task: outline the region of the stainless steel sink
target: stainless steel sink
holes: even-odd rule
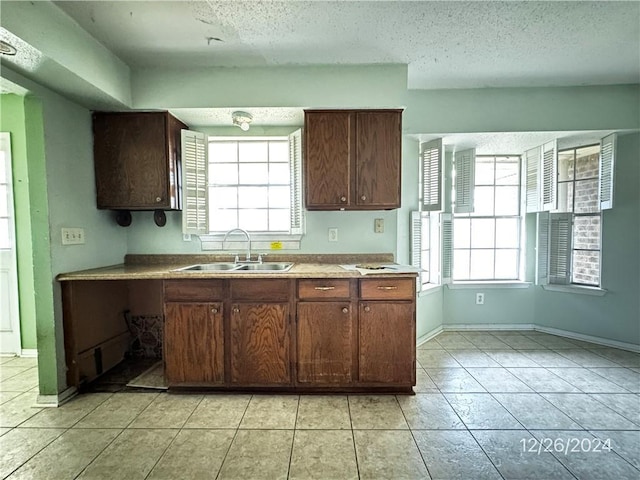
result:
[[[285,262],[253,263],[249,264],[235,263],[226,263],[220,262],[218,263],[199,264],[177,269],[174,271],[189,272],[224,271],[229,273],[240,272],[259,272],[263,271],[276,272],[285,272],[291,269],[294,264]]]
[[[208,264],[199,264],[181,268],[175,270],[177,271],[229,271],[238,269],[241,265],[233,263],[210,263]]]
[[[290,270],[294,263],[260,263],[258,264],[245,264],[241,265],[238,271],[273,271],[284,272]]]

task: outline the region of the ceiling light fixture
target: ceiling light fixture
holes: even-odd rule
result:
[[[240,127],[240,129],[244,131],[248,131],[251,123],[253,119],[252,115],[246,112],[242,111],[234,111],[232,115],[233,124]]]
[[[5,55],[13,56],[16,55],[17,51],[15,47],[7,42],[3,40],[0,40],[0,54]]]

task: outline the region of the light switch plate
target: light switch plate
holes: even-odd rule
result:
[[[83,228],[74,228],[64,227],[61,229],[62,235],[62,245],[72,245],[85,244],[85,233]]]

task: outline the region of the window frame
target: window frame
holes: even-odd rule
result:
[[[207,220],[206,231],[200,224],[198,229],[186,229],[188,215],[194,218],[194,214],[188,211],[190,193],[195,190],[189,188],[185,158],[188,147],[185,143],[185,137],[193,137],[197,135],[204,139],[205,153],[197,158],[198,168],[202,169],[204,164],[206,192],[205,216],[208,220],[210,202],[208,196],[210,184],[206,177],[209,167],[209,162],[207,156],[208,148],[210,141],[253,141],[281,139],[287,138],[288,143],[289,157],[288,164],[290,175],[290,218],[288,231],[264,231],[250,230],[252,242],[252,248],[261,249],[299,249],[301,240],[305,232],[302,173],[302,137],[301,128],[286,136],[281,135],[275,136],[209,136],[189,130],[183,130],[183,169],[182,173],[185,210],[183,210],[183,232],[186,240],[190,240],[190,235],[195,234],[200,238],[203,250],[223,250],[240,248],[244,242],[235,241],[232,237],[223,246],[223,240],[226,232],[220,231],[211,231]],[[202,215],[202,201],[197,203],[198,215]],[[191,202],[192,208],[195,202]],[[201,184],[201,175],[199,178]]]
[[[525,210],[523,204],[523,156],[510,154],[505,155],[495,154],[491,155],[474,155],[471,167],[473,172],[471,192],[464,195],[469,196],[475,201],[476,195],[475,188],[491,186],[494,191],[493,215],[475,215],[475,205],[471,205],[470,210],[466,204],[461,212],[458,208],[452,216],[451,255],[451,279],[454,284],[471,283],[513,283],[522,281],[523,273],[523,255],[524,227],[523,214]],[[517,187],[516,201],[517,215],[495,215],[495,194],[496,188],[501,186],[496,179],[497,171],[495,167],[498,158],[510,158],[517,159],[517,184],[507,186]],[[469,260],[473,251],[484,250],[490,250],[494,252],[493,261],[493,278],[471,278],[471,262],[469,262],[469,278],[460,279],[454,278],[455,266],[455,250],[469,250]],[[472,239],[473,234],[472,229],[473,220],[482,220],[489,219],[494,221],[494,233],[493,246],[485,248],[474,248]],[[518,236],[515,248],[496,247],[497,240],[496,231],[499,219],[517,219],[517,228]],[[496,253],[500,250],[516,250],[516,276],[512,278],[496,278]],[[494,175],[492,184],[477,185],[475,175],[476,160],[483,158],[492,158],[494,166]],[[459,219],[469,219],[469,248],[455,248],[455,221]]]

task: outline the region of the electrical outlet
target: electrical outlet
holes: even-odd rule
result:
[[[61,229],[62,235],[62,245],[70,245],[85,244],[85,233],[83,228],[72,228],[64,227]]]
[[[484,300],[485,298],[484,293],[476,293],[476,304],[479,305],[484,305]]]
[[[331,242],[337,242],[338,240],[338,229],[336,228],[329,228],[328,231],[328,241]]]
[[[384,219],[382,218],[376,218],[374,221],[374,232],[377,233],[384,233]]]

